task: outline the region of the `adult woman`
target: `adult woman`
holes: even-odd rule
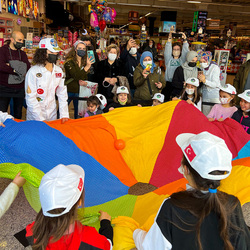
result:
[[[207,51],[199,53],[200,63],[202,70],[203,70],[201,74],[199,74],[198,79],[203,83],[202,88],[202,111],[205,116],[207,116],[214,105],[215,104],[220,103],[219,97],[220,79],[220,71],[219,66],[212,62],[212,56],[211,52]]]
[[[189,50],[189,46],[185,33],[181,33],[182,35],[183,41],[183,45],[182,47],[180,43],[173,43],[172,45],[172,35],[173,31],[171,31],[168,38],[167,42],[165,46],[164,56],[166,69],[165,74],[166,83],[166,87],[162,90],[162,92],[165,96],[165,101],[169,101],[173,90],[172,83],[173,76],[175,71],[177,67],[181,66],[186,60],[186,57]]]
[[[76,41],[73,47],[69,52],[66,57],[66,62],[64,66],[66,75],[65,80],[65,85],[67,85],[68,97],[69,97],[68,102],[69,105],[72,100],[70,97],[79,97],[79,86],[87,86],[87,82],[85,80],[89,79],[88,78],[87,74],[93,62],[93,58],[91,58],[87,57],[86,48],[86,46],[84,42],[79,40],[80,41]],[[74,108],[74,118],[77,119],[78,115],[78,100],[76,99],[77,100],[73,100]]]
[[[114,95],[112,92],[112,90],[114,86],[115,85],[119,86],[119,81],[117,77],[118,76],[123,75],[123,71],[121,63],[122,62],[118,59],[120,51],[117,45],[113,44],[112,44],[107,47],[107,54],[108,58],[105,60],[99,62],[97,71],[99,80],[98,81],[98,93],[100,93],[104,95],[107,99],[112,99]]]
[[[153,61],[155,62],[158,61],[157,53],[157,49],[155,48],[155,44],[154,40],[149,40],[149,44],[148,45],[144,50],[144,51],[148,51],[152,53],[153,57]]]
[[[140,63],[136,68],[134,72],[134,84],[136,87],[134,98],[136,99],[143,100],[151,100],[154,94],[157,93],[161,92],[162,88],[165,87],[165,81],[164,77],[153,62],[153,57],[151,52],[147,51],[146,51],[144,52],[143,52],[140,59]]]
[[[148,233],[139,229],[135,230],[133,236],[138,250],[143,249],[179,249],[206,250],[213,249],[220,250],[225,249],[229,250],[238,249],[249,249],[250,245],[250,234],[243,217],[240,202],[236,197],[222,192],[216,189],[220,186],[220,180],[227,178],[230,175],[232,167],[231,162],[233,156],[222,139],[207,132],[203,132],[197,135],[193,134],[182,134],[177,136],[176,140],[184,155],[179,170],[188,181],[187,190],[172,194],[170,198],[164,201],[159,211],[155,221]]]
[[[45,38],[40,41],[39,46],[35,53],[33,63],[35,64],[27,73],[25,81],[25,90],[27,106],[27,120],[48,121],[57,119],[57,107],[56,103],[55,94],[58,98],[60,118],[62,119],[62,123],[68,120],[69,117],[67,100],[68,98],[66,86],[64,85],[63,72],[61,68],[55,65],[57,60],[59,51],[62,51],[58,46],[56,41],[51,38]]]
[[[186,62],[180,66],[175,70],[174,75],[172,81],[172,88],[173,86],[172,96],[178,96],[183,88],[183,85],[185,81],[189,78],[197,78],[198,74],[198,70],[196,66],[197,60],[198,60],[198,56],[197,52],[193,51],[189,51],[187,54],[186,58]]]

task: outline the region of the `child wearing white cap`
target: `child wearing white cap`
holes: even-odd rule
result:
[[[250,89],[247,89],[242,93],[237,96],[241,98],[240,101],[240,108],[233,114],[232,119],[233,119],[240,123],[244,129],[249,135],[250,133]]]
[[[35,221],[27,226],[24,233],[20,232],[19,235],[24,235],[26,236],[21,238],[23,243],[25,239],[32,248],[33,249],[56,249],[60,250],[77,249],[91,249],[99,249],[108,250],[112,249],[113,231],[111,224],[111,218],[106,212],[100,211],[101,231],[103,235],[98,234],[95,228],[84,226],[77,220],[77,207],[84,205],[84,182],[85,172],[79,165],[67,165],[59,164],[43,176],[39,187],[39,191],[41,206],[42,208],[38,214]]]
[[[170,198],[166,199],[161,206],[157,215],[154,223],[148,232],[138,229],[134,231],[133,236],[137,249],[142,250],[163,249],[167,250],[174,249],[193,249],[191,250],[206,249],[222,249],[249,249],[250,245],[250,233],[244,219],[239,201],[236,197],[217,190],[220,185],[220,181],[226,178],[230,175],[232,168],[232,155],[227,146],[224,140],[207,132],[203,132],[199,134],[181,134],[177,136],[176,140],[183,153],[183,158],[179,170],[188,181],[187,190],[172,194]]]
[[[164,101],[165,96],[164,95],[160,93],[156,93],[155,95],[154,93],[153,99],[152,97],[153,102],[152,106],[156,106],[161,104],[165,102]]]
[[[116,108],[132,106],[134,105],[131,102],[131,94],[129,92],[128,88],[125,86],[119,86],[116,91],[116,93],[113,98],[114,102],[110,104],[105,108],[104,112],[106,112],[114,110]]]
[[[179,99],[187,101],[187,103],[194,105],[195,107],[201,111],[201,105],[202,101],[201,100],[201,96],[198,90],[199,85],[199,81],[197,78],[193,77],[189,78],[188,78],[184,84],[184,87],[181,93],[179,98],[175,97],[171,100],[177,100]]]
[[[235,100],[236,90],[232,85],[228,84],[224,85],[226,86],[221,86],[219,92],[220,98],[219,98],[221,103],[219,104],[215,104],[212,108],[207,117],[209,121],[213,121],[215,120],[222,121],[226,119],[227,118],[231,118],[235,111],[237,111],[237,108],[233,105],[235,105]]]
[[[62,51],[58,46],[56,40],[49,38],[45,38],[40,41],[39,46],[35,53],[33,61],[35,65],[30,68],[26,75],[25,84],[25,95],[27,106],[27,120],[47,121],[56,120],[57,118],[57,105],[55,96],[59,97],[58,98],[60,119],[62,123],[66,122],[69,118],[68,105],[67,101],[68,97],[67,92],[67,88],[64,84],[64,77],[62,69],[58,66],[56,64],[58,57],[59,52]]]

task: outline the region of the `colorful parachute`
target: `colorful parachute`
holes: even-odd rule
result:
[[[9,120],[5,122],[6,128],[0,127],[0,177],[14,178],[19,170],[23,169],[22,175],[29,181],[23,186],[26,196],[31,205],[37,212],[40,208],[38,188],[42,175],[58,164],[77,164],[83,167],[86,173],[85,182],[85,205],[83,223],[90,225],[97,226],[98,210],[104,210],[111,214],[115,225],[114,244],[114,249],[130,249],[134,247],[132,233],[135,228],[141,227],[148,231],[150,227],[162,201],[174,192],[185,188],[186,181],[177,169],[180,165],[182,154],[175,141],[176,136],[181,133],[196,133],[207,131],[224,139],[232,153],[234,158],[232,175],[222,182],[221,190],[237,196],[243,204],[250,201],[250,137],[237,122],[231,119],[227,119],[223,122],[209,122],[205,116],[193,106],[183,101],[175,101],[152,107],[132,107],[117,109],[106,114],[75,120],[71,120],[64,124],[59,121],[45,122],[30,121],[20,122]],[[125,149],[117,150],[114,145],[117,139],[122,139],[125,143]],[[83,217],[83,210],[78,212]]]

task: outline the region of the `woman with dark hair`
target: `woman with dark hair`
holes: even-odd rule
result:
[[[64,84],[63,72],[60,67],[56,66],[56,62],[58,58],[58,54],[61,50],[58,46],[56,41],[51,38],[45,38],[40,41],[39,46],[35,53],[33,63],[34,65],[27,73],[25,81],[25,91],[27,107],[27,120],[48,121],[57,119],[57,106],[56,102],[55,95],[58,97],[60,118],[62,119],[62,123],[66,122],[69,118],[67,99],[68,99],[67,90]]]
[[[164,56],[166,69],[165,74],[166,83],[166,87],[162,90],[162,92],[165,96],[165,101],[169,101],[172,94],[173,89],[172,84],[173,76],[176,69],[180,66],[186,61],[186,57],[189,50],[189,46],[185,33],[181,33],[182,35],[183,41],[183,45],[182,47],[181,43],[176,42],[172,44],[172,33],[174,32],[170,31],[168,39],[167,42],[165,46]]]
[[[66,75],[65,80],[65,84],[67,87],[68,97],[79,97],[79,86],[82,86],[87,87],[88,73],[92,64],[94,60],[95,59],[87,57],[86,46],[84,42],[80,40],[79,40],[74,43],[74,45],[67,55],[66,57],[66,61],[64,65]],[[76,98],[74,101],[73,99],[74,110],[74,118],[77,119],[78,117],[78,101]],[[68,106],[72,100],[72,99],[68,99]]]
[[[146,48],[142,51],[145,52],[143,51],[148,51],[152,53],[153,57],[153,61],[155,62],[158,61],[157,53],[157,49],[155,48],[155,44],[154,40],[150,39],[152,40],[149,40],[148,46],[146,46]]]
[[[221,180],[226,178],[230,175],[232,167],[231,163],[232,159],[232,155],[227,146],[224,140],[207,132],[203,132],[197,135],[188,133],[177,136],[176,140],[184,155],[179,170],[188,181],[187,190],[172,194],[171,197],[163,202],[153,225],[150,229],[148,233],[140,229],[136,229],[133,234],[135,243],[138,250],[161,249],[209,250],[213,249],[220,250],[234,250],[232,249],[245,250],[250,249],[250,234],[243,216],[240,202],[235,196],[227,194],[218,190]]]

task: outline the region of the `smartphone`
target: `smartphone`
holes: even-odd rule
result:
[[[90,59],[92,57],[93,60],[94,58],[94,62],[92,63],[95,63],[95,60],[94,51],[93,50],[89,50],[88,49],[87,54]]]
[[[174,33],[173,32],[172,37],[176,37],[176,38],[180,37],[181,39],[182,35],[183,34],[178,33]]]

